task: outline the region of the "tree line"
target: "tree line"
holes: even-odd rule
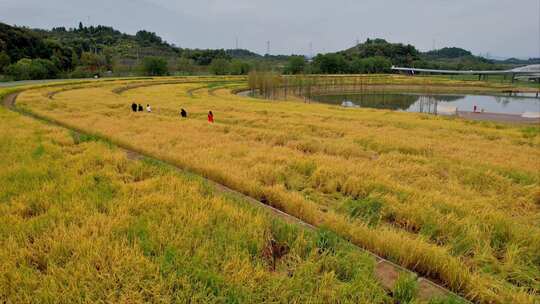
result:
[[[469,51],[458,48],[448,48],[422,53],[413,46],[399,43],[390,43],[382,39],[369,39],[349,49],[335,53],[319,54],[313,58],[297,55],[268,55],[262,56],[247,50],[201,49],[190,49],[178,47],[165,41],[155,33],[142,30],[133,35],[126,34],[107,26],[84,26],[81,22],[74,28],[57,27],[50,30],[31,29],[11,26],[0,22],[0,80],[12,80],[58,78],[85,78],[97,75],[125,76],[138,75],[195,75],[204,74],[227,75],[246,75],[252,71],[270,71],[280,74],[353,74],[388,73],[393,65],[441,69],[490,69],[501,68],[492,61],[472,55]]]
[[[0,22],[0,75],[5,75],[5,79],[12,80],[56,78],[83,78],[109,74],[118,76],[141,75],[149,75],[204,74],[211,73],[219,75],[232,74],[246,74],[252,69],[266,69],[271,62],[264,57],[246,50],[183,49],[168,43],[154,33],[142,30],[133,35],[124,34],[108,26],[85,26],[81,23],[75,28],[55,27],[51,31],[11,26]]]

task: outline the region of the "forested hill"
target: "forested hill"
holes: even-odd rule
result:
[[[255,59],[264,57],[247,50],[201,49],[186,49],[178,47],[165,41],[155,33],[140,29],[135,35],[126,34],[108,26],[85,26],[81,23],[75,28],[56,27],[51,30],[35,29],[7,25],[0,22],[0,74],[6,74],[13,79],[32,79],[62,77],[87,77],[111,71],[118,75],[140,74],[146,58],[158,58],[162,67],[164,61],[168,72],[177,72],[181,69],[186,73],[208,72],[211,63],[215,60],[220,59],[229,62],[234,59]],[[236,70],[243,74],[246,68],[237,64]]]
[[[229,74],[246,74],[251,70],[269,70],[294,74],[298,73],[329,74],[352,73],[390,73],[392,65],[434,69],[483,70],[508,68],[517,61],[496,61],[473,55],[470,51],[454,47],[450,47],[422,53],[414,45],[389,42],[383,39],[369,39],[349,49],[333,53],[319,54],[310,61],[303,56],[267,55],[262,56],[248,50],[238,49],[191,49],[179,47],[165,41],[155,33],[142,30],[133,35],[123,33],[109,26],[85,26],[80,22],[76,28],[57,27],[50,30],[34,29],[12,26],[0,22],[0,80],[42,79],[59,77],[66,78],[79,78],[105,74],[117,76],[142,75],[158,75]]]
[[[383,57],[389,60],[396,65],[409,65],[420,59],[420,53],[414,46],[409,44],[405,45],[401,43],[390,43],[383,39],[368,39],[363,43],[361,43],[351,48],[338,53],[349,59],[375,57]]]
[[[177,56],[180,50],[164,41],[154,33],[141,30],[135,35],[128,35],[106,26],[92,26],[86,27],[80,24],[78,28],[67,29],[63,27],[54,28],[50,31],[46,30],[22,28],[0,23],[0,51],[9,57],[10,63],[15,63],[24,58],[33,59],[49,59],[60,69],[68,69],[76,66],[79,60],[84,53],[102,54],[106,57],[112,57],[135,58],[141,54],[163,56]],[[4,65],[6,60],[4,57]]]
[[[435,59],[452,59],[470,56],[474,56],[473,55],[470,51],[460,48],[454,47],[444,47],[444,48],[436,50],[432,50],[424,53],[425,57]]]
[[[163,40],[157,34],[143,30],[138,31],[135,35],[131,35],[123,33],[111,27],[101,25],[85,27],[80,23],[78,28],[67,29],[63,27],[54,28],[50,31],[44,30],[34,30],[45,39],[55,40],[62,45],[70,47],[79,54],[83,52],[89,52],[100,53],[108,51],[114,54],[115,56],[135,58],[143,53],[148,55],[165,56],[177,56],[179,49]]]
[[[402,66],[424,68],[447,69],[454,69],[458,70],[469,69],[496,69],[501,68],[494,60],[490,60],[482,57],[473,55],[470,51],[461,48],[453,47],[447,47],[436,50],[421,52],[412,45],[399,43],[390,43],[383,39],[367,39],[366,41],[339,53],[352,60],[356,58],[377,57],[382,57],[388,59],[393,65]]]

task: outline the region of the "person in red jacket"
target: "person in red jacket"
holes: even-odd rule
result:
[[[214,123],[214,117],[212,111],[209,111],[208,114],[208,122],[210,123]]]

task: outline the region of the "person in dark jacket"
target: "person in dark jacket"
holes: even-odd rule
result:
[[[187,113],[182,107],[181,109],[180,114],[182,118],[187,118]]]
[[[137,112],[137,104],[136,103],[132,103],[131,107],[133,112]]]
[[[143,107],[140,103],[138,106],[138,111],[141,112],[143,111]]]

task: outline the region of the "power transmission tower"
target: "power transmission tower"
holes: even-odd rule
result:
[[[270,41],[267,41],[267,49],[266,54],[270,55]]]
[[[239,48],[239,41],[237,36],[236,38],[235,44],[237,51]]]

